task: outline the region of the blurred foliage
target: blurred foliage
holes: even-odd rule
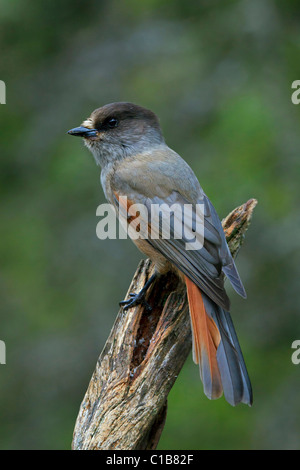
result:
[[[68,129],[78,125],[95,108],[112,101],[131,101],[148,107],[159,115],[167,143],[188,161],[221,216],[254,196],[259,202],[237,263],[248,294],[246,302],[230,290],[233,316],[254,388],[254,404],[251,409],[243,406],[232,408],[223,399],[211,402],[204,397],[197,369],[189,358],[170,395],[167,422],[159,445],[161,449],[299,449],[300,428],[299,367],[291,363],[291,343],[300,337],[299,308],[299,198],[300,108],[291,103],[291,83],[300,77],[300,9],[297,1],[253,0],[230,1],[202,0],[143,1],[41,0],[35,2],[0,0],[0,77],[7,85],[7,105],[0,105],[1,275],[1,338],[7,346],[7,365],[0,366],[0,448],[5,449],[69,449],[76,416],[98,356],[115,318],[119,300],[123,298],[141,255],[128,240],[99,241],[96,237],[96,206],[105,200],[99,182],[99,170],[81,142],[66,135]]]

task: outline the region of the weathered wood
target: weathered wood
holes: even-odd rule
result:
[[[155,449],[159,440],[165,421],[168,395],[191,349],[191,332],[189,314],[185,287],[175,275],[168,275],[160,278],[149,288],[147,299],[152,308],[150,313],[143,305],[132,308],[125,312],[120,309],[108,339],[97,363],[87,391],[80,408],[75,427],[72,445],[72,449],[101,450],[132,450]],[[235,256],[243,241],[244,235],[249,225],[252,213],[257,201],[253,199],[231,212],[223,221],[223,226],[231,252]],[[153,273],[154,267],[149,259],[140,263],[127,293],[139,291]]]

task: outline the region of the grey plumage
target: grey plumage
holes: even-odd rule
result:
[[[199,365],[204,391],[209,398],[218,398],[224,390],[225,399],[233,406],[241,402],[252,405],[252,392],[250,382],[243,357],[229,312],[230,302],[224,287],[224,273],[238,294],[246,298],[245,290],[228,247],[220,220],[212,204],[202,189],[193,171],[181,157],[167,146],[164,140],[157,117],[153,112],[131,103],[113,103],[97,109],[79,127],[68,132],[72,135],[81,135],[102,170],[101,181],[106,198],[124,215],[127,224],[132,218],[128,212],[133,205],[140,204],[148,208],[148,212],[140,222],[141,236],[144,229],[151,226],[151,235],[140,239],[132,239],[138,248],[154,261],[157,272],[161,274],[173,270],[186,282],[193,334],[193,357]],[[149,214],[155,204],[159,204],[161,212],[161,225],[153,228]],[[197,209],[199,205],[202,209],[203,219],[200,234],[197,230]],[[170,223],[170,237],[164,237],[163,222],[169,217]],[[180,218],[183,207],[191,206],[191,210],[186,216],[184,223]],[[198,243],[191,248],[191,240],[194,234]],[[170,218],[170,212],[173,205],[177,206]],[[128,198],[124,203],[122,197]]]

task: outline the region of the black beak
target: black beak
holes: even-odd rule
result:
[[[96,129],[91,129],[81,126],[80,127],[74,128],[68,131],[67,133],[74,136],[78,136],[87,138],[89,137],[93,137],[97,136],[98,132]]]

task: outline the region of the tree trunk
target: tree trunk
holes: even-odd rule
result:
[[[142,305],[132,308],[125,312],[120,309],[108,339],[100,356],[78,414],[73,437],[72,448],[90,450],[150,450],[156,448],[166,419],[168,395],[191,349],[191,331],[189,313],[185,287],[175,275],[169,274],[157,279],[151,286],[147,294],[148,301],[152,308],[150,312]],[[253,210],[257,203],[254,198],[232,211],[222,222],[231,253],[235,257],[243,241],[244,235],[249,225]],[[149,259],[140,262],[127,294],[140,291],[154,271],[153,263]]]

